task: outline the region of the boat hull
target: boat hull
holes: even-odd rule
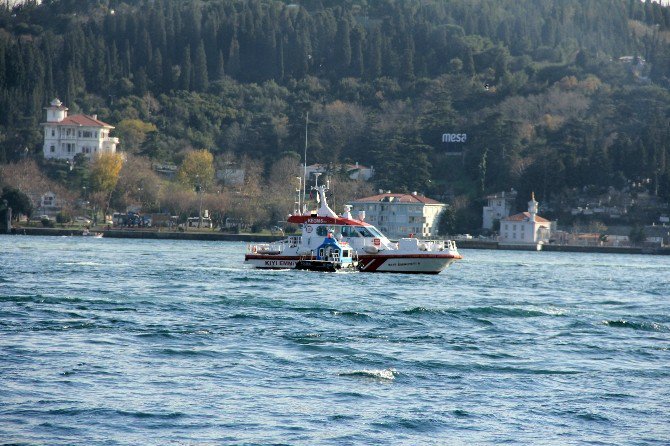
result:
[[[437,274],[462,257],[453,255],[423,254],[379,254],[377,255],[363,255],[359,257],[359,270],[362,272],[380,272],[415,274]]]
[[[374,255],[363,255],[358,257],[358,265],[361,272],[420,274],[437,274],[462,257],[460,255],[446,254],[378,254]],[[254,254],[248,254],[244,257],[246,263],[260,269],[294,269],[301,258],[297,256]]]

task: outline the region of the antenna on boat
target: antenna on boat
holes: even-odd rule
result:
[[[305,132],[305,136],[304,159],[304,166],[302,186],[303,186],[303,200],[306,194],[306,187],[307,165],[307,159],[308,133],[309,111],[306,112]],[[303,202],[303,213],[306,213],[306,203]]]
[[[296,176],[296,178],[299,182],[298,187],[295,191],[297,195],[296,207],[294,211],[297,216],[301,213],[301,193],[303,192],[302,187],[302,177],[300,176]]]

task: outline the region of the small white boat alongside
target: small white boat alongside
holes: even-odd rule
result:
[[[245,258],[246,263],[257,268],[274,269],[294,269],[298,262],[307,256],[316,256],[319,247],[330,232],[337,241],[347,243],[358,260],[358,269],[363,272],[381,272],[437,274],[457,260],[462,258],[453,241],[420,240],[415,238],[403,238],[394,243],[371,224],[353,218],[348,206],[340,217],[328,207],[325,193],[326,187],[322,185],[315,188],[320,198],[320,208],[313,213],[290,215],[287,222],[300,225],[302,235],[294,236],[275,242],[249,245]]]

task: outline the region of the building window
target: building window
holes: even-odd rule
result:
[[[507,230],[509,229],[508,226],[507,222],[504,226],[504,229]]]
[[[55,129],[52,129],[51,132],[51,136],[54,137],[55,137]]]
[[[51,153],[55,153],[55,146],[53,145],[50,146],[50,151]]]
[[[82,137],[82,133],[80,130],[78,133],[78,137],[81,138]]]
[[[96,130],[95,134],[95,138],[98,138],[98,133]]]
[[[93,132],[89,131],[83,131],[83,137],[86,138],[91,138],[93,134]]]

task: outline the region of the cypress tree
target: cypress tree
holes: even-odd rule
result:
[[[382,68],[382,45],[381,32],[378,26],[372,30],[369,42],[367,65],[368,78],[374,79],[381,76]]]
[[[214,74],[214,80],[222,80],[225,75],[225,69],[223,52],[220,49],[217,54],[215,69]]]
[[[163,60],[161,50],[157,49],[155,53],[154,57],[152,61],[151,78],[153,80],[154,90],[159,91],[163,91],[164,87],[163,82],[164,77],[163,70]]]
[[[186,46],[184,53],[183,60],[181,66],[180,81],[180,85],[179,85],[182,90],[190,90],[191,86],[191,73],[193,69],[192,66],[190,52],[190,47]]]
[[[197,91],[205,91],[208,86],[208,76],[207,63],[203,41],[201,40],[196,50],[194,62],[193,66],[194,74],[193,85],[193,89]]]
[[[352,55],[350,29],[349,22],[345,19],[341,19],[338,23],[338,27],[335,44],[336,45],[335,56],[335,63],[339,73],[343,75],[347,75],[351,64]]]
[[[236,34],[231,41],[229,50],[228,63],[228,71],[231,76],[235,77],[239,74],[240,68],[240,46]]]
[[[352,36],[352,74],[357,77],[363,77],[364,73],[363,43],[364,38],[363,31],[361,27],[355,27],[351,34]]]

